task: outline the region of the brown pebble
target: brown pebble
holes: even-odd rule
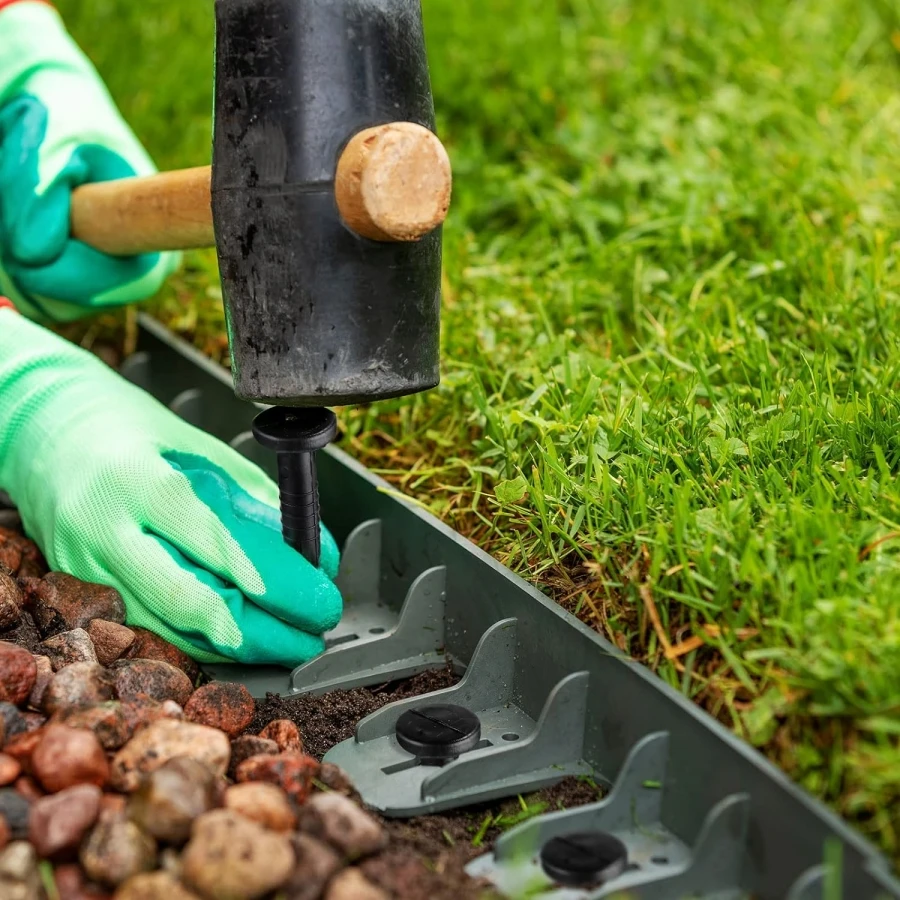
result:
[[[322,762],[317,780],[326,787],[335,792],[347,795],[354,793],[354,788],[351,780],[348,774],[338,766],[332,763]]]
[[[21,770],[31,773],[32,756],[43,736],[41,730],[28,732],[23,732],[17,735],[7,742],[4,748],[4,754],[18,763]]]
[[[231,758],[228,772],[228,776],[233,779],[238,765],[246,759],[256,755],[273,755],[279,752],[277,744],[273,741],[250,735],[242,735],[231,742]]]
[[[198,895],[189,890],[169,872],[159,871],[134,876],[120,886],[115,895],[114,900],[200,900]]]
[[[32,776],[24,775],[18,778],[14,783],[15,792],[28,801],[33,802],[46,795],[42,788]]]
[[[206,813],[195,821],[190,841],[182,856],[183,867],[182,876],[185,882],[205,897],[237,900],[256,900],[279,888],[288,878],[293,868],[295,860],[289,841],[283,836],[267,830],[229,810],[219,809]]]
[[[47,656],[41,655],[34,655],[34,659],[36,666],[36,679],[28,698],[28,705],[33,709],[37,710],[42,708],[42,699],[46,689],[53,677],[53,668],[50,660]]]
[[[121,700],[134,700],[147,697],[159,701],[172,700],[184,708],[193,693],[193,684],[183,671],[163,660],[125,659],[115,662],[109,669],[114,675],[117,694]]]
[[[133,732],[128,723],[120,702],[113,701],[104,704],[60,709],[51,717],[51,722],[66,725],[73,728],[82,728],[93,732],[105,750],[117,750],[129,740]]]
[[[4,817],[0,815],[0,852],[7,846],[11,839],[10,829],[9,828]]]
[[[76,864],[65,864],[54,867],[54,877],[59,895],[59,900],[111,900],[111,894],[105,889],[87,880],[80,866]]]
[[[324,900],[389,900],[389,895],[368,880],[359,869],[350,867],[344,870],[336,875],[331,881],[324,896]]]
[[[47,721],[47,717],[37,712],[31,711],[23,711],[21,715],[27,731],[32,732],[40,729]]]
[[[127,797],[120,794],[108,793],[104,793],[101,799],[100,810],[100,817],[105,820],[116,818],[125,818],[127,813]]]
[[[0,786],[5,786],[11,784],[18,778],[21,773],[21,765],[16,759],[5,753],[0,753]]]
[[[224,807],[273,831],[280,832],[291,832],[296,828],[297,818],[293,808],[286,794],[277,785],[261,782],[249,782],[231,786],[224,792]]]
[[[225,734],[210,727],[164,718],[152,723],[137,733],[115,756],[112,762],[112,784],[116,789],[129,792],[137,788],[143,775],[155,770],[173,757],[184,756],[194,759],[203,764],[218,777],[223,776],[227,770],[230,752],[230,744]]]
[[[295,867],[289,879],[282,888],[287,900],[319,900],[326,885],[333,875],[343,867],[343,860],[330,846],[308,835],[300,833],[293,835],[291,839],[296,861]]]
[[[193,821],[214,806],[217,796],[214,774],[204,765],[188,757],[174,757],[144,777],[139,787],[132,795],[128,804],[128,816],[138,825],[157,840],[172,844],[182,844],[189,838]]]
[[[297,803],[301,805],[305,802],[310,792],[313,779],[318,775],[319,763],[314,758],[301,754],[288,752],[275,755],[253,756],[241,763],[236,770],[236,778],[237,782],[260,781],[277,784]]]
[[[94,619],[89,625],[87,630],[92,640],[97,658],[101,665],[109,666],[128,652],[135,642],[135,632],[124,625],[100,619]]]
[[[252,722],[255,714],[255,703],[251,694],[243,684],[223,682],[213,682],[196,689],[184,708],[185,717],[190,721],[220,729],[233,738],[242,733]]]
[[[111,587],[84,582],[70,575],[60,572],[50,572],[40,581],[33,604],[33,615],[42,635],[46,638],[64,631],[80,628],[86,629],[92,620],[98,618],[124,625],[125,618],[125,605],[118,591]]]
[[[110,770],[103,748],[93,733],[89,731],[56,724],[49,724],[42,731],[43,736],[32,756],[32,765],[36,778],[50,793],[59,791],[77,784],[93,784],[101,787],[109,780]]]
[[[142,698],[122,703],[122,711],[129,730],[132,736],[142,728],[159,719],[167,718],[174,719],[183,719],[183,709],[173,701],[160,702],[149,698]]]
[[[34,686],[37,675],[37,668],[32,654],[26,650],[6,641],[0,641],[0,700],[16,705],[24,704]]]
[[[280,751],[292,751],[303,752],[304,748],[300,732],[296,724],[286,719],[279,719],[271,722],[259,733],[259,737],[275,741]]]
[[[350,861],[374,853],[386,846],[387,836],[381,824],[353,801],[339,793],[323,792],[311,796],[301,811],[301,830],[327,842],[336,848]]]
[[[0,629],[4,630],[12,627],[18,623],[24,602],[24,597],[14,578],[7,574],[0,567]]]
[[[81,784],[35,801],[31,808],[29,820],[29,839],[41,857],[48,859],[61,859],[74,854],[83,837],[96,821],[100,810],[101,792],[95,785]]]
[[[44,692],[42,699],[42,710],[50,716],[59,709],[72,706],[85,706],[107,702],[115,698],[115,682],[113,674],[97,663],[79,662],[67,666],[55,674]]]
[[[78,662],[98,662],[93,644],[87,631],[82,628],[78,628],[68,631],[61,632],[43,641],[41,647],[50,660],[53,670],[58,671],[68,665]]]
[[[151,659],[165,661],[183,670],[193,684],[199,675],[199,664],[173,645],[156,634],[141,628],[134,628],[135,641],[127,654],[127,658],[134,659]]]
[[[22,551],[17,541],[7,539],[0,533],[0,576],[6,576],[14,585],[15,582],[11,576],[16,575],[20,566],[22,558]],[[1,598],[4,590],[2,577],[0,577],[0,596]]]
[[[125,819],[101,819],[95,826],[81,846],[79,858],[83,868],[89,878],[102,884],[113,887],[140,873],[154,870],[157,858],[157,849],[155,841],[134,823]]]

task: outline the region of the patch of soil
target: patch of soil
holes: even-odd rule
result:
[[[449,665],[444,669],[427,671],[406,679],[371,688],[360,688],[347,691],[333,691],[322,695],[286,698],[270,694],[257,705],[256,717],[247,730],[246,734],[256,734],[272,721],[278,719],[288,719],[297,724],[303,737],[305,752],[320,760],[328,750],[337,744],[352,737],[357,723],[366,716],[389,703],[442,689],[455,684],[460,680]]]

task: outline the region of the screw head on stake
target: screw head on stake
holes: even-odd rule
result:
[[[548,877],[558,884],[573,886],[607,882],[621,875],[627,868],[627,848],[618,838],[606,832],[598,831],[588,831],[559,836],[546,842],[540,852],[541,866]]]
[[[273,406],[263,411],[256,416],[252,424],[252,431],[257,441],[263,446],[276,452],[313,452],[323,448],[336,438],[337,431],[337,420],[335,414],[327,408],[301,408]]]
[[[397,741],[404,750],[415,755],[425,764],[439,765],[448,762],[473,749],[478,745],[481,735],[480,721],[474,713],[464,707],[453,705],[429,705],[406,711],[398,719],[396,726]]]

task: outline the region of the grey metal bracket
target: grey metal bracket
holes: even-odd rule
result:
[[[444,604],[446,571],[442,566],[424,571],[411,585],[399,617],[393,616],[396,623],[389,631],[384,626],[371,624],[380,620],[372,615],[378,611],[367,606],[357,612],[349,602],[348,614],[340,628],[326,635],[327,651],[294,670],[291,676],[292,692],[317,694],[336,689],[347,689],[387,682],[446,665],[448,660],[444,650]],[[369,633],[363,638],[357,632]]]
[[[326,651],[292,671],[271,667],[242,667],[225,664],[203,666],[215,678],[244,682],[254,697],[263,697],[268,692],[290,695],[305,693],[316,694],[384,683],[448,665],[445,649],[445,567],[432,567],[413,580],[399,613],[380,595],[381,527],[380,520],[368,520],[355,528],[346,540],[336,581],[344,601],[344,610],[340,624],[325,635]]]
[[[646,735],[631,751],[608,797],[597,803],[538,816],[510,830],[497,841],[492,853],[474,859],[466,869],[471,876],[488,879],[507,897],[539,895],[554,900],[596,900],[619,896],[643,900],[681,900],[687,896],[734,900],[747,896],[739,887],[749,812],[749,799],[744,794],[727,797],[709,813],[693,850],[662,825],[663,797],[669,741],[667,732]],[[620,876],[598,887],[576,888],[557,885],[543,872],[538,858],[542,847],[552,838],[583,831],[600,831],[615,835],[628,848],[628,868]]]
[[[324,758],[347,771],[365,802],[388,817],[405,817],[444,810],[548,786],[568,775],[591,774],[592,768],[582,759],[588,682],[586,673],[576,672],[561,680],[550,693],[536,722],[516,704],[516,620],[512,618],[499,621],[484,633],[462,680],[453,687],[390,704],[359,722],[354,738],[333,747]],[[425,765],[400,747],[395,735],[396,722],[404,712],[436,703],[460,704],[478,715],[481,725],[481,742],[472,750],[441,767]]]

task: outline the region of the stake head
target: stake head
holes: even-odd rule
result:
[[[396,733],[397,741],[404,750],[418,757],[423,764],[441,764],[452,760],[476,747],[481,738],[481,726],[478,717],[466,707],[447,704],[423,706],[408,710],[397,720]]]
[[[575,886],[607,882],[621,875],[627,867],[627,850],[624,844],[612,834],[601,831],[585,831],[558,836],[546,842],[541,850],[540,861],[545,874],[555,882],[564,885]]]
[[[261,445],[278,453],[287,452],[313,452],[323,448],[335,439],[337,432],[337,419],[332,410],[325,408],[310,408],[273,406],[263,411],[256,416],[252,424],[252,431],[256,439]]]

